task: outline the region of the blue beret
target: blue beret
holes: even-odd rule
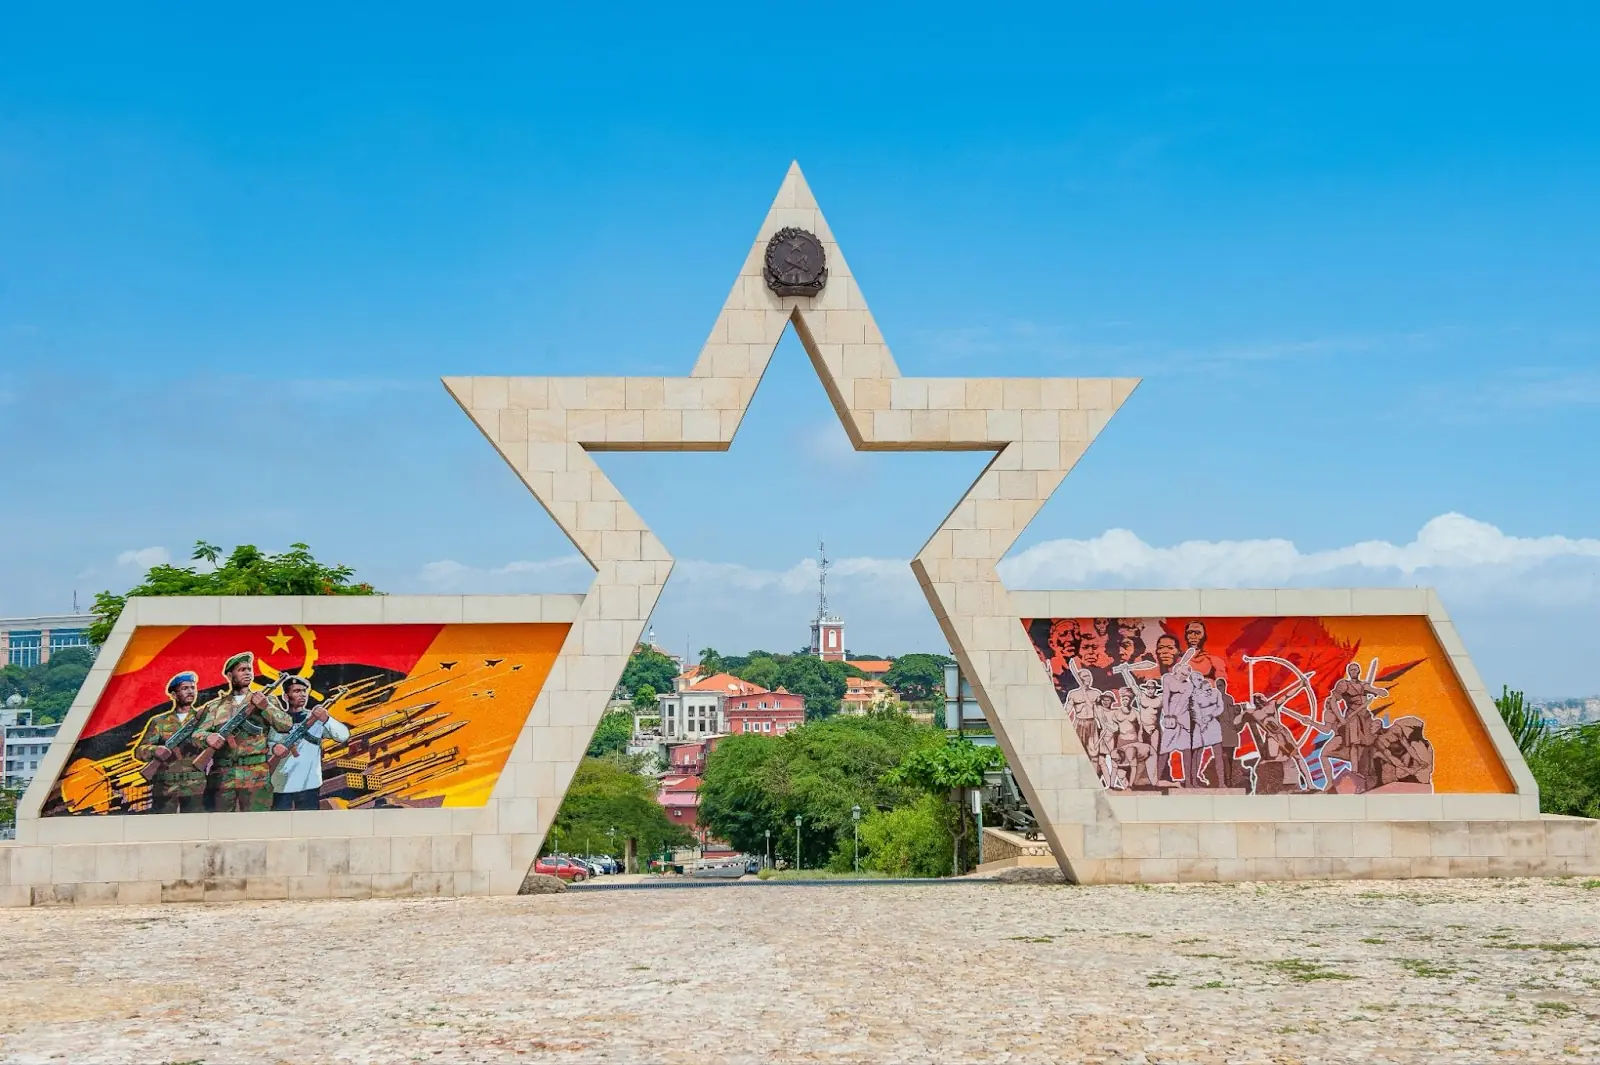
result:
[[[170,693],[176,690],[177,687],[186,682],[198,684],[198,676],[196,672],[192,671],[183,671],[173,676],[169,681],[166,690]]]

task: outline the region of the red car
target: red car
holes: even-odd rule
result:
[[[556,876],[564,880],[579,882],[586,880],[590,874],[588,868],[570,859],[552,856],[544,856],[537,860],[534,867],[536,873]]]

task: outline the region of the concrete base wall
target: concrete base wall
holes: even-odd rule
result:
[[[1085,884],[1347,879],[1376,879],[1600,875],[1600,820],[1546,816],[1536,820],[1488,821],[1167,822],[1128,823],[1090,831],[1085,854],[1070,856],[1065,864],[1073,881]],[[1047,845],[998,830],[985,829],[985,870],[1035,864],[1041,849],[1055,861]]]
[[[536,853],[538,837],[521,837],[521,853],[475,855],[473,836],[394,836],[351,839],[208,840],[40,846],[0,844],[0,906],[111,904],[288,899],[514,894]]]

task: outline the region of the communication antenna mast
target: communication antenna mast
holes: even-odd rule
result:
[[[819,536],[819,602],[817,619],[820,624],[827,619],[826,601],[826,576],[830,561],[826,555],[825,544]]]

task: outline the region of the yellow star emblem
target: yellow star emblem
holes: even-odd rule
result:
[[[293,638],[291,634],[285,634],[281,627],[277,631],[275,635],[268,637],[269,642],[271,645],[271,653],[282,653],[287,652],[289,645]]]

